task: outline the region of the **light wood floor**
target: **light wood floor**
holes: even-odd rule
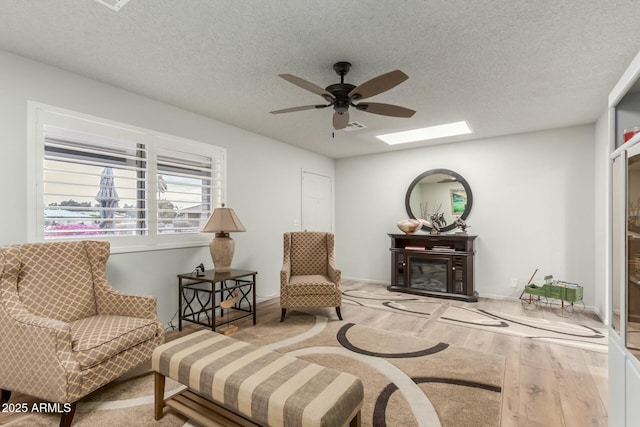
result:
[[[440,341],[478,351],[503,355],[506,359],[501,423],[501,427],[526,426],[546,427],[577,426],[607,426],[607,354],[600,353],[547,343],[438,322],[437,318],[449,304],[488,309],[505,313],[587,325],[603,330],[604,326],[593,313],[586,312],[562,319],[548,308],[540,308],[535,311],[524,310],[519,301],[482,299],[477,303],[468,303],[439,299],[433,300],[444,303],[431,318],[425,318],[345,304],[341,307],[344,321]],[[281,316],[278,298],[258,303],[258,323]],[[338,320],[334,309],[330,308],[300,310],[309,313],[322,315]],[[342,283],[346,289],[361,289],[383,286],[348,281]],[[252,327],[250,320],[243,319],[237,323],[240,328]]]

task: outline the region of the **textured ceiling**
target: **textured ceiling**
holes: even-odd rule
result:
[[[427,141],[389,148],[374,135],[467,119],[474,134],[437,141],[441,143],[591,123],[605,110],[608,93],[640,47],[640,2],[636,0],[553,0],[426,0],[384,1],[348,0],[215,1],[205,0],[132,0],[117,13],[91,0],[3,0],[0,9],[0,49],[28,57],[282,141],[336,158],[434,144]],[[418,111],[411,119],[391,118],[351,110],[351,119],[365,124],[365,130],[332,132],[330,108],[271,116],[268,111],[323,102],[320,97],[280,79],[277,74],[290,73],[324,87],[340,80],[331,67],[338,60],[354,64],[345,82],[356,84],[397,68],[411,76],[407,82],[369,100],[401,105]]]

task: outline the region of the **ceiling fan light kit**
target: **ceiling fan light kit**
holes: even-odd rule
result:
[[[416,111],[403,107],[382,103],[361,102],[357,104],[355,102],[374,96],[391,89],[408,79],[407,75],[398,69],[373,78],[357,86],[344,82],[344,78],[348,73],[351,67],[350,62],[342,61],[334,64],[333,69],[340,77],[340,83],[333,84],[323,88],[291,74],[280,74],[279,76],[289,82],[324,98],[327,104],[320,104],[295,107],[272,111],[271,114],[276,114],[331,107],[334,109],[333,124],[335,130],[345,129],[349,123],[349,107],[353,107],[360,111],[387,116],[408,118],[414,115]]]

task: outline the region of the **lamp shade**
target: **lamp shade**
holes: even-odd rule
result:
[[[233,240],[229,235],[229,232],[245,232],[245,228],[236,215],[233,209],[225,207],[224,203],[220,208],[215,208],[204,226],[202,227],[201,232],[215,232],[215,236],[211,241],[209,247],[214,266],[216,272],[229,272],[235,249],[235,244]]]
[[[201,232],[245,232],[246,230],[242,223],[231,208],[227,208],[223,203],[222,207],[216,208],[214,210],[201,230]]]

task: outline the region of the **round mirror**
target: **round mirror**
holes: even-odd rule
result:
[[[454,223],[456,218],[466,219],[470,212],[473,200],[470,186],[462,176],[448,169],[434,169],[425,172],[415,178],[408,188],[405,199],[406,210],[410,218],[432,220],[431,218],[437,217],[440,224],[440,232],[451,231],[456,227]],[[431,227],[423,226],[424,230],[431,230]]]

